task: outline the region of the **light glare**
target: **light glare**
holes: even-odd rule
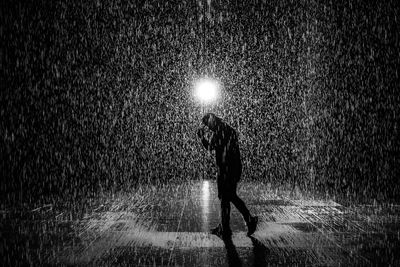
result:
[[[206,79],[204,79],[199,81],[196,85],[196,91],[195,93],[197,98],[198,98],[203,102],[209,102],[213,101],[217,98],[218,84],[214,81]]]

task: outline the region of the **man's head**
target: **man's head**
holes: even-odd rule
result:
[[[207,113],[202,119],[203,124],[208,127],[211,131],[216,131],[218,126],[221,122],[221,119],[214,114],[212,113]]]

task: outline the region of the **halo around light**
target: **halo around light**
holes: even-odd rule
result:
[[[202,79],[195,83],[195,95],[200,101],[204,103],[208,103],[214,101],[218,98],[218,88],[219,86],[217,82],[210,79]]]

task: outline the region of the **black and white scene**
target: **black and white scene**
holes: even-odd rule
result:
[[[397,1],[325,0],[84,0],[3,0],[0,5],[0,178],[0,252],[1,266],[367,266],[400,266],[400,6]]]

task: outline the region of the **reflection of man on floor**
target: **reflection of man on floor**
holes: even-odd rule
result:
[[[251,216],[244,202],[238,197],[236,192],[238,183],[240,179],[242,168],[237,134],[235,130],[215,115],[211,113],[207,113],[202,119],[203,124],[209,128],[213,133],[210,142],[205,137],[205,132],[203,128],[198,129],[197,134],[205,148],[210,151],[215,150],[216,158],[216,162],[218,169],[217,183],[218,187],[218,197],[221,202],[221,217],[222,223],[212,230],[212,233],[225,238],[231,237],[232,233],[229,222],[230,220],[230,202],[232,202],[242,215],[247,225],[248,229],[247,235],[250,236],[255,232],[258,220],[258,218]]]

